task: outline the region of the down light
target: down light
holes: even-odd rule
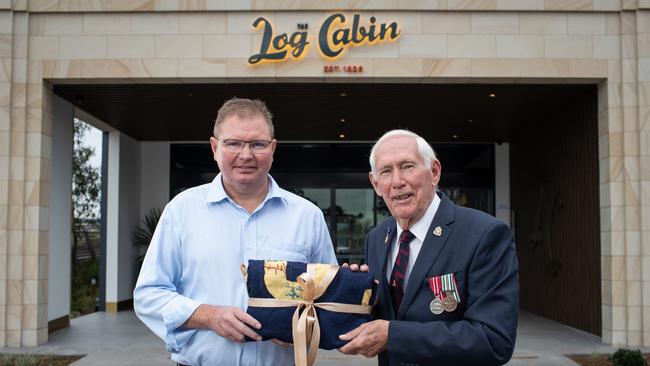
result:
[[[496,94],[492,92],[493,93],[489,93],[489,97],[494,98],[496,97]]]
[[[345,139],[346,137],[347,136],[343,133],[340,133],[339,136],[340,139]]]

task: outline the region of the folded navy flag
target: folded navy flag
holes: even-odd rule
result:
[[[305,286],[299,283],[298,277],[305,273],[309,273],[309,278],[313,280],[316,295],[313,301],[320,328],[320,337],[319,348],[329,350],[341,347],[348,341],[339,340],[339,336],[373,319],[369,313],[369,305],[374,304],[376,295],[376,286],[373,273],[353,272],[348,269],[324,264],[309,264],[309,271],[306,263],[286,261],[250,260],[247,269],[247,287],[250,300],[247,312],[262,324],[262,328],[255,331],[266,340],[274,338],[289,343],[293,343],[292,320],[298,302],[304,302],[309,295],[305,293]],[[319,307],[318,303],[326,303],[349,304],[368,309],[366,314],[345,312],[345,307],[336,311],[327,310]],[[278,304],[259,306],[260,301],[255,302],[256,299],[272,299],[283,300]],[[331,308],[331,304],[322,306]]]

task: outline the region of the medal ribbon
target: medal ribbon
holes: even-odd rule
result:
[[[442,289],[442,277],[440,276],[436,276],[429,278],[429,284],[430,288],[433,292],[435,297],[441,300],[445,299],[445,295]]]
[[[457,288],[455,279],[455,275],[452,273],[441,276],[442,278],[442,290],[445,295],[450,292],[458,304],[459,302],[460,304],[460,298],[457,292]]]

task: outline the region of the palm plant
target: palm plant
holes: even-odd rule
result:
[[[155,207],[150,209],[145,215],[140,226],[136,227],[132,234],[133,245],[139,248],[139,255],[137,258],[138,263],[142,263],[148,247],[152,239],[162,212],[160,208]]]

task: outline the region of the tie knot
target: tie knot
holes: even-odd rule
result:
[[[400,234],[399,241],[401,243],[409,244],[414,238],[415,237],[414,234],[407,230],[405,230]]]

